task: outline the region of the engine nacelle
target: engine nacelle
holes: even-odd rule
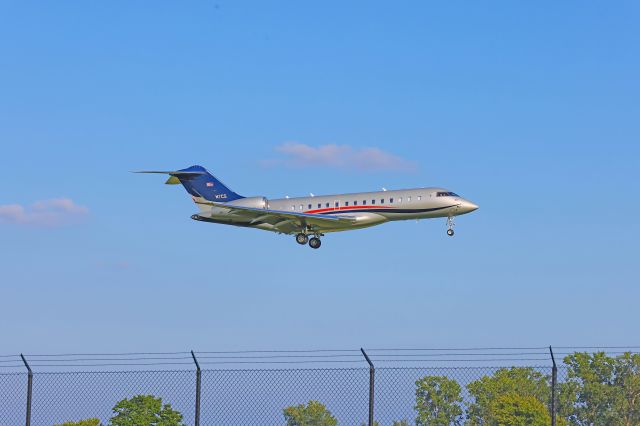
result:
[[[355,215],[356,217],[356,223],[359,227],[360,225],[364,226],[371,226],[380,224],[385,222],[389,219],[379,214],[373,213],[360,213]]]
[[[260,209],[268,209],[268,201],[266,197],[247,197],[245,198],[239,199],[226,203],[226,204],[239,206],[244,207]]]

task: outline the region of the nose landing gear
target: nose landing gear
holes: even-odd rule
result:
[[[452,236],[454,235],[454,231],[453,228],[455,225],[453,216],[449,216],[447,219],[447,228],[448,226],[447,234],[448,236]]]

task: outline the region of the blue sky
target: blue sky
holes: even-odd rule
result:
[[[0,324],[2,353],[142,350],[291,349],[358,347],[453,347],[505,345],[637,345],[639,198],[640,72],[638,2],[450,2],[443,4],[424,2],[163,2],[1,1],[0,5]],[[318,252],[296,245],[292,237],[194,222],[188,217],[197,210],[181,187],[163,185],[162,177],[129,174],[131,170],[180,168],[200,163],[240,194],[272,197],[442,185],[478,203],[479,211],[459,219],[455,238],[447,238],[445,220],[395,223],[362,231],[327,235]],[[323,161],[301,167],[281,149],[286,144],[301,144],[318,151],[334,144],[355,154],[370,148],[412,167],[359,168]]]

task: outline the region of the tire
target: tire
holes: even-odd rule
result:
[[[319,238],[315,237],[314,237],[309,240],[309,246],[314,249],[316,249],[320,248],[321,244],[321,240]]]
[[[452,229],[448,229],[447,231],[447,235],[452,236],[454,235],[454,230]]]
[[[296,235],[296,242],[301,245],[304,245],[308,243],[309,239],[307,235],[302,233],[300,233]]]

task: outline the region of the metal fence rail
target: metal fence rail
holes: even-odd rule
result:
[[[96,417],[106,426],[114,413],[113,408],[119,401],[139,395],[153,395],[181,413],[185,425],[285,425],[284,410],[288,407],[304,407],[311,401],[318,401],[340,425],[388,425],[431,424],[426,421],[418,422],[420,416],[434,416],[434,401],[447,399],[452,414],[447,418],[450,424],[462,424],[472,417],[486,415],[487,401],[497,395],[479,393],[479,389],[491,389],[491,381],[510,376],[511,383],[526,383],[508,391],[526,398],[534,398],[534,403],[547,412],[549,424],[555,425],[556,417],[573,415],[567,406],[559,407],[560,393],[574,377],[566,364],[557,365],[550,348],[461,348],[455,349],[376,349],[364,350],[194,352],[117,354],[72,354],[0,356],[0,426],[26,425],[49,426]],[[625,353],[635,357],[637,347],[605,348],[612,357]],[[636,406],[628,408],[629,419],[640,422],[640,400]],[[565,356],[588,348],[558,348],[557,356]],[[640,384],[640,361],[637,368],[631,365],[629,372]],[[446,396],[446,385],[453,396]]]

